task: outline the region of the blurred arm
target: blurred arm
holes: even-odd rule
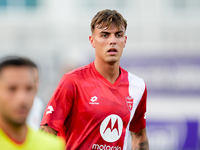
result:
[[[41,131],[49,133],[55,135],[57,135],[58,132],[54,129],[50,127],[47,125],[44,125],[40,126],[39,132],[40,131]]]
[[[131,132],[132,142],[131,141],[132,145],[132,149],[130,150],[149,150],[149,145],[147,136],[146,132],[146,128],[143,129],[138,132],[139,133]]]

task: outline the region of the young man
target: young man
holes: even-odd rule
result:
[[[126,43],[127,38],[125,34],[127,23],[120,13],[114,10],[102,10],[95,15],[91,23],[91,28],[92,34],[89,38],[91,44],[95,49],[95,60],[90,64],[66,74],[62,78],[53,96],[49,102],[44,114],[40,129],[50,133],[59,135],[64,137],[66,141],[66,148],[72,150],[87,150],[91,149],[102,150],[127,150],[127,143],[128,131],[131,130],[132,142],[132,150],[141,149],[145,150],[149,149],[147,136],[146,133],[146,99],[147,93],[144,81],[140,78],[126,71],[119,66],[120,58]]]
[[[64,150],[64,144],[61,140],[46,134],[37,132],[27,127],[26,123],[26,119],[30,109],[31,109],[33,102],[37,89],[37,85],[34,73],[34,69],[38,67],[31,61],[25,58],[15,57],[8,57],[3,59],[0,63],[0,149],[3,150]]]

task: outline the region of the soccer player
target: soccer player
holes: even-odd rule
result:
[[[146,133],[146,104],[147,92],[145,82],[140,78],[128,72],[119,66],[120,58],[126,43],[127,37],[125,33],[127,25],[127,23],[123,16],[115,10],[110,10],[106,9],[99,12],[95,15],[91,22],[91,30],[92,34],[89,39],[93,48],[95,48],[95,60],[90,64],[65,74],[60,81],[53,95],[46,108],[41,125],[40,129],[53,134],[56,134],[65,138],[66,148],[72,150],[87,150],[91,149],[98,150],[126,150],[127,148],[128,132],[131,131],[132,141],[132,150],[145,150],[149,149],[148,140]]]
[[[28,59],[19,57],[8,57],[1,60],[0,65],[0,149],[3,150],[62,150],[65,148],[64,143],[59,139],[50,135],[44,133],[40,133],[33,130],[26,126],[26,119],[33,102],[36,92],[36,84],[35,80],[34,69],[36,66],[33,62]]]

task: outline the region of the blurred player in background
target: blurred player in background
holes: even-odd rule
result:
[[[146,133],[146,100],[147,96],[146,85],[142,79],[126,71],[119,66],[120,58],[126,43],[127,37],[125,34],[127,23],[121,14],[114,10],[102,10],[95,15],[91,23],[91,27],[92,35],[88,37],[95,51],[95,60],[90,64],[75,70],[64,75],[62,78],[46,108],[40,128],[47,132],[64,137],[66,142],[66,148],[72,150],[87,150],[91,149],[114,150],[126,150],[127,148],[128,131],[131,131],[132,141],[132,150],[149,150],[148,139]]]
[[[64,143],[59,139],[57,139],[51,135],[41,133],[34,131],[26,125],[26,119],[30,110],[32,106],[33,102],[37,89],[34,69],[37,68],[33,62],[28,59],[19,57],[8,57],[1,60],[0,65],[0,150],[60,150],[64,149]]]

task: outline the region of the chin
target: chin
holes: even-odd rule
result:
[[[106,63],[112,64],[116,63],[120,60],[118,59],[110,59],[106,61],[108,62]]]
[[[26,119],[22,119],[18,120],[14,122],[15,126],[21,126],[25,124],[26,124]]]
[[[10,118],[6,120],[8,121],[7,122],[13,126],[18,127],[19,127],[26,124],[26,118],[16,118],[12,119],[14,118]]]
[[[27,115],[23,114],[25,115],[21,115],[14,117],[16,118],[12,120],[16,123],[15,124],[21,125],[19,124],[25,124],[26,123]]]

